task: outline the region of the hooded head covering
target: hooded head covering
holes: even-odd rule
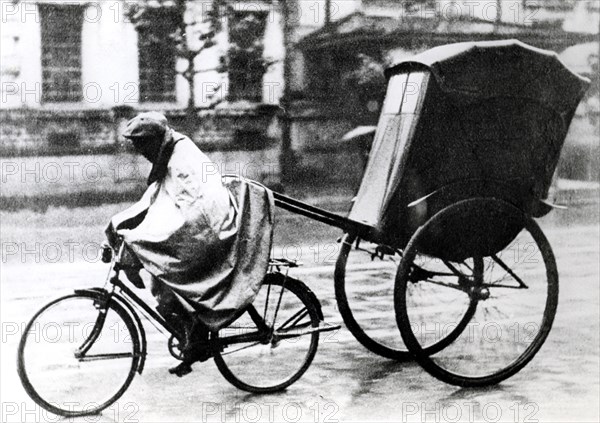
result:
[[[156,112],[146,112],[140,114],[129,121],[125,130],[122,135],[124,137],[132,140],[146,138],[149,142],[158,141],[156,145],[158,149],[156,153],[156,157],[153,161],[153,166],[147,181],[149,185],[158,180],[163,179],[167,172],[167,168],[168,162],[172,154],[176,143],[179,139],[174,139],[172,129],[168,127],[168,122],[166,118],[163,114]]]
[[[130,139],[137,138],[154,138],[163,137],[168,127],[166,118],[163,114],[156,112],[146,112],[140,114],[129,121],[125,130],[123,133],[123,137]]]

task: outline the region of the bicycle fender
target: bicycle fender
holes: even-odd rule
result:
[[[316,306],[319,318],[322,321],[324,321],[324,317],[321,304],[318,298],[314,293],[307,285],[300,281],[299,281],[303,286],[307,293]]]
[[[121,296],[113,292],[112,297],[120,305],[128,311],[134,322],[134,326],[136,327],[136,331],[135,335],[137,338],[140,345],[140,352],[141,356],[136,371],[141,375],[144,368],[147,354],[147,346],[145,329],[138,315],[133,308],[130,303]],[[78,289],[73,290],[77,294],[85,293],[104,296],[108,296],[110,294],[106,289],[98,287],[92,287],[94,288]]]
[[[119,295],[114,294],[114,296],[120,304],[128,310],[133,317],[135,324],[137,327],[137,336],[140,343],[140,350],[141,356],[138,364],[137,371],[141,376],[145,364],[147,353],[147,346],[145,329],[138,315],[131,304]]]

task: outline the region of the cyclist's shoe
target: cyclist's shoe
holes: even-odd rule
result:
[[[209,332],[207,327],[197,320],[190,325],[184,328],[185,334],[185,339],[184,344],[181,349],[182,355],[182,363],[168,370],[170,373],[181,377],[188,374],[192,371],[191,364],[198,362],[203,362],[212,357],[212,354],[209,342]]]
[[[208,360],[212,355],[210,348],[207,343],[200,343],[188,346],[182,351],[183,357],[183,361],[176,366],[169,369],[169,373],[181,377],[186,375],[192,372],[191,364],[198,362],[203,362]]]
[[[175,375],[179,377],[182,377],[192,372],[191,364],[186,362],[181,362],[176,366],[169,369],[169,373]]]

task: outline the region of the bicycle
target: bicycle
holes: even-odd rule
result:
[[[124,247],[123,242],[110,261],[110,269],[103,287],[80,289],[52,301],[37,312],[26,326],[18,347],[18,374],[27,393],[38,405],[57,415],[73,417],[95,414],[110,406],[125,393],[136,373],[142,374],[147,358],[147,336],[140,314],[162,332],[156,323],[169,333],[168,350],[173,357],[181,360],[182,335],[119,278]],[[307,370],[316,354],[320,332],[336,330],[341,326],[324,326],[320,302],[312,291],[302,282],[287,276],[287,268],[299,266],[295,262],[284,259],[272,259],[261,289],[252,304],[239,311],[233,323],[218,331],[211,332],[208,343],[217,367],[224,377],[237,388],[256,393],[270,393],[283,390],[299,379]]]

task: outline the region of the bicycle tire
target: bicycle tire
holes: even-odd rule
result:
[[[349,289],[346,276],[348,269],[348,258],[353,250],[352,246],[356,239],[353,234],[345,234],[342,240],[342,245],[335,269],[335,295],[340,313],[346,326],[357,340],[367,349],[380,356],[401,362],[413,360],[413,356],[402,340],[401,336],[393,336],[393,340],[390,339],[391,332],[376,337],[365,329],[366,324],[361,324],[353,311],[348,293]],[[441,339],[423,349],[427,353],[432,354],[444,348],[459,336],[465,325],[471,318],[475,310],[475,303],[465,306],[464,312],[456,328]],[[384,296],[387,292],[392,303],[394,299],[394,283],[397,273],[397,267],[389,267],[386,271],[392,279],[389,283],[388,291],[383,292]],[[375,324],[380,325],[386,324],[378,316],[367,310],[369,320],[378,319]],[[397,335],[397,331],[395,315],[388,315],[389,320],[394,323],[393,334]],[[363,268],[357,271],[364,273],[363,278],[369,276]],[[365,297],[372,299],[376,295],[369,292]],[[381,278],[381,270],[378,269],[378,277]],[[373,288],[381,292],[381,287]],[[394,303],[389,306],[394,311]],[[376,304],[377,307],[382,308],[382,304]],[[373,332],[380,331],[378,327]],[[381,284],[385,282],[377,281]],[[396,345],[391,346],[392,342]]]
[[[398,274],[395,292],[396,314],[401,335],[418,362],[429,374],[446,383],[463,387],[478,387],[494,385],[516,374],[530,362],[544,343],[551,329],[558,303],[558,273],[554,256],[550,244],[537,223],[519,209],[504,201],[491,198],[475,198],[454,204],[439,212],[413,235],[405,251]],[[444,222],[456,216],[468,215],[474,211],[483,216],[495,212],[504,216],[504,220],[513,220],[517,226],[522,228],[514,240],[498,253],[481,257],[481,263],[473,266],[473,277],[474,285],[470,295],[479,295],[478,308],[472,330],[465,331],[470,339],[461,339],[438,355],[425,353],[413,329],[406,305],[406,298],[410,283],[409,276],[411,264],[419,252],[419,246],[426,243],[430,228],[443,226]],[[484,318],[489,318],[495,310],[502,319],[490,319],[490,327],[501,327],[496,333],[505,334],[504,338],[486,337],[484,329],[479,333],[479,328],[485,328]],[[521,248],[537,255],[530,260],[516,259]],[[523,313],[523,323],[516,320],[518,311]],[[512,267],[506,264],[513,257]],[[496,355],[488,348],[495,347]],[[512,278],[514,286],[508,285]],[[497,260],[504,262],[504,268]],[[522,297],[522,305],[517,301]],[[519,285],[519,279],[525,286]]]
[[[17,370],[24,389],[33,401],[41,407],[57,415],[68,417],[76,417],[97,414],[111,405],[123,395],[133,380],[141,358],[140,338],[134,321],[126,309],[115,301],[111,301],[106,291],[90,292],[83,291],[64,296],[52,301],[40,309],[31,319],[25,328],[18,347]],[[88,364],[96,361],[105,363],[109,361],[111,353],[115,361],[132,358],[119,368],[126,369],[126,375],[113,379],[122,381],[100,401],[91,400],[71,385],[65,384],[60,375],[55,378],[50,378],[50,373],[60,371],[60,366],[69,373],[73,372],[71,380],[81,384],[81,390],[89,388],[99,393],[100,389],[108,387],[107,381],[114,377],[114,371],[104,364],[101,370],[98,365]],[[118,344],[123,351],[85,356],[89,352],[106,348],[112,348]],[[54,327],[59,337],[49,342],[42,333],[45,327]],[[77,358],[70,348],[75,345],[83,346],[94,337],[90,345],[86,345],[83,358]],[[70,352],[64,358],[67,363],[40,363],[47,359],[63,359],[57,356],[68,348]],[[96,380],[85,380],[84,375],[78,374],[75,369],[84,369],[93,371],[89,376],[103,380],[104,385]],[[80,328],[76,318],[85,318],[95,315],[96,319],[91,327],[89,321]],[[69,398],[73,389],[75,395],[82,394],[81,399]],[[67,395],[66,401],[57,400],[61,394]],[[40,375],[35,373],[35,366],[42,367]],[[42,336],[33,337],[41,327]],[[64,332],[65,325],[69,332],[66,340]],[[72,318],[68,320],[62,320],[66,313]],[[47,353],[43,354],[36,353],[37,349]],[[58,312],[55,317],[53,308]],[[74,356],[67,359],[71,352]],[[91,310],[90,305],[96,310]]]
[[[290,345],[283,345],[286,340],[280,341],[275,345],[269,342],[250,347],[267,352],[264,356],[259,354],[250,359],[246,359],[243,352],[239,362],[235,358],[229,359],[228,356],[236,352],[235,347],[230,350],[222,350],[221,339],[221,334],[234,330],[234,325],[239,324],[243,329],[245,324],[240,322],[245,316],[247,322],[248,313],[244,312],[232,325],[211,334],[211,343],[215,362],[219,370],[226,380],[239,389],[254,393],[271,393],[283,390],[295,382],[307,371],[315,356],[318,346],[319,335],[317,331],[295,338],[290,338],[289,343],[295,343],[294,339],[305,339],[306,351],[302,352],[302,357],[294,358],[297,349]],[[298,329],[302,326],[317,328],[321,320],[318,301],[306,285],[300,281],[278,273],[269,273],[266,277],[259,295],[253,304],[257,305],[267,289],[269,294],[274,287],[282,287],[281,293],[288,291],[299,301],[289,301],[279,309],[280,315],[289,304],[296,309],[301,304],[306,310],[307,319],[303,319],[298,322]],[[270,373],[277,371],[277,366],[290,366],[290,374],[282,378],[277,377],[274,382],[269,379]],[[275,359],[275,351],[283,346],[287,347],[287,353],[281,351],[279,359],[284,360],[277,364],[272,364]],[[258,381],[261,377],[268,378],[266,382]],[[268,299],[264,307],[266,311],[269,305]],[[263,357],[267,357],[264,362],[260,361]],[[271,321],[272,328],[276,325]],[[253,351],[248,348],[246,351]]]

